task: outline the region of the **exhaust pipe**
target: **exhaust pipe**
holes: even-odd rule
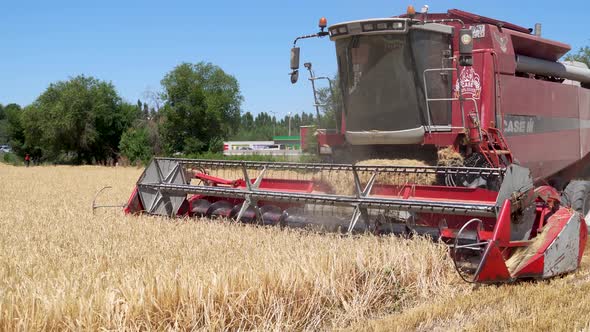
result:
[[[541,33],[542,27],[541,23],[536,23],[534,29],[534,35],[538,37],[541,37]]]

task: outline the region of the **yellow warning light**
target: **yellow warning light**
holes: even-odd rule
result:
[[[323,29],[327,26],[327,19],[325,17],[321,17],[319,21],[319,26],[322,30]]]
[[[413,16],[417,13],[416,12],[414,6],[410,5],[407,8],[407,15],[412,17]]]

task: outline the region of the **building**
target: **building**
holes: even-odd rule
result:
[[[285,150],[301,150],[301,137],[299,136],[274,136],[273,138],[274,144],[284,147]]]
[[[301,155],[301,136],[274,136],[272,141],[230,141],[224,142],[223,155],[267,155],[291,157],[295,157]]]

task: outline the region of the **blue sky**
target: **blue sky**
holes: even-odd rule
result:
[[[512,22],[527,27],[533,27],[536,22],[543,23],[543,37],[569,43],[575,50],[590,43],[590,33],[587,27],[590,0],[568,1],[566,6],[559,2],[543,0],[535,1],[433,1],[411,2],[376,0],[352,1],[347,0],[309,1],[230,1],[226,0],[208,1],[122,1],[106,0],[90,2],[82,1],[3,1],[0,5],[0,104],[15,102],[24,105],[31,103],[50,83],[80,74],[91,75],[103,80],[112,81],[123,98],[134,104],[138,98],[144,99],[145,91],[159,91],[161,77],[181,62],[211,61],[238,79],[244,99],[242,110],[254,112],[272,111],[279,115],[312,111],[312,94],[306,71],[302,72],[297,86],[289,82],[289,51],[295,36],[316,32],[318,17],[327,16],[329,24],[356,19],[393,16],[403,13],[409,3],[418,9],[424,4],[429,4],[431,13],[456,8]],[[302,62],[312,62],[317,75],[333,75],[336,71],[334,45],[325,38],[300,41]]]

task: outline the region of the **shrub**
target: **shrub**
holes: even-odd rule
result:
[[[128,158],[130,163],[134,165],[137,161],[147,164],[153,155],[153,151],[151,146],[146,128],[142,127],[136,128],[134,127],[129,129],[122,135],[119,147],[123,156]]]
[[[1,156],[2,154],[2,159],[4,163],[15,165],[19,165],[23,163],[17,158],[17,156],[13,153],[0,153]]]

